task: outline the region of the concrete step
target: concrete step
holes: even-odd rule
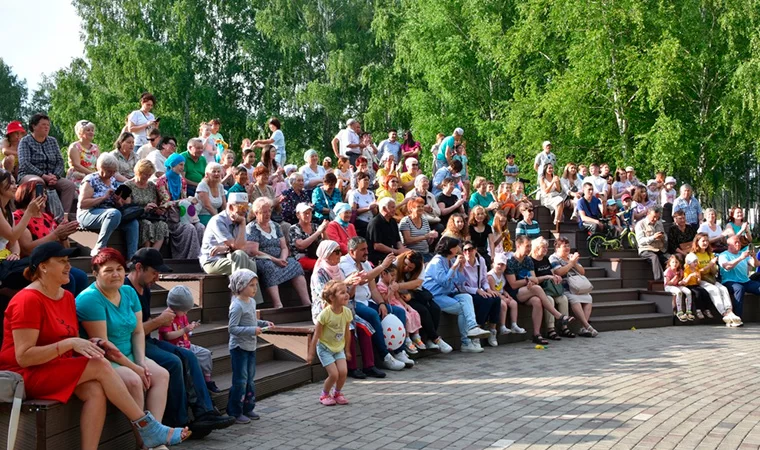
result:
[[[604,277],[598,277],[600,278],[593,277],[589,277],[587,272],[586,276],[594,287],[595,291],[596,290],[618,289],[622,288],[622,280],[614,278]]]
[[[644,328],[666,327],[672,325],[672,314],[668,313],[623,314],[625,315],[602,316],[595,317],[592,312],[590,324],[599,331],[628,330],[635,328],[639,329]]]
[[[212,378],[232,371],[229,346],[228,344],[222,344],[207,348],[212,351],[213,368],[212,371]],[[275,346],[260,339],[259,338],[256,353],[256,360],[257,364],[262,364],[268,361],[274,360]]]
[[[228,321],[215,321],[217,322],[203,323],[193,331],[192,341],[197,345],[208,348],[229,343]]]
[[[261,308],[257,309],[260,319],[270,321],[276,325],[294,322],[302,322],[311,320],[311,306],[296,306],[294,307],[285,307],[277,309],[271,308]]]
[[[594,317],[617,316],[635,314],[657,313],[657,305],[653,302],[649,302],[637,300],[632,300],[628,301],[615,301],[599,303],[593,305],[592,316],[592,320]]]
[[[601,251],[599,257],[602,258],[638,258],[638,251],[630,249],[622,249],[618,250],[605,250]]]
[[[273,360],[260,363],[257,359],[255,381],[255,390],[257,401],[283,391],[290,390],[308,383],[312,382],[312,368],[303,362],[282,360]],[[232,378],[232,372],[214,374],[213,379],[222,392],[212,395],[212,399],[216,407],[223,411],[226,409]]]
[[[601,289],[592,291],[591,294],[595,306],[599,303],[607,302],[626,301],[630,301],[639,300],[639,289],[621,288],[619,289]]]
[[[594,278],[607,278],[606,270],[602,267],[588,267],[584,265],[585,274],[589,279]]]

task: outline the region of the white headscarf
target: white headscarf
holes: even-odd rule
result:
[[[248,269],[241,269],[231,274],[229,278],[229,288],[233,295],[238,295],[250,284],[253,279],[257,277],[256,273]]]

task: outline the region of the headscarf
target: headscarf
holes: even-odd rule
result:
[[[174,153],[168,157],[165,163],[166,172],[165,173],[168,183],[169,192],[173,201],[180,200],[182,189],[182,177],[171,169],[180,163],[185,163],[185,158],[181,155],[177,153]]]
[[[342,213],[351,210],[351,206],[347,203],[343,202],[339,202],[334,206],[333,211],[336,216],[334,220],[338,223],[344,228],[348,228],[349,222],[344,221],[340,218]]]
[[[327,262],[327,257],[331,255],[335,250],[340,250],[340,246],[337,242],[330,240],[323,240],[319,245],[316,252],[318,258],[315,266],[315,270],[324,269],[329,275],[331,279],[341,281],[345,278],[338,265],[332,266]]]
[[[310,164],[311,162],[311,158],[313,155],[317,155],[317,152],[311,148],[304,153],[304,160],[306,164]]]
[[[248,269],[239,269],[229,276],[229,288],[233,295],[237,296],[250,284],[253,279],[257,277],[256,273]]]

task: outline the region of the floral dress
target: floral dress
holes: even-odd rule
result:
[[[296,277],[305,275],[303,269],[294,257],[290,256],[286,259],[287,265],[284,267],[280,267],[271,260],[263,258],[257,258],[256,262],[257,266],[257,274],[262,288],[266,288],[279,285]],[[267,254],[273,257],[279,258],[281,250],[280,243],[283,236],[281,226],[270,220],[269,226],[271,231],[267,232],[262,229],[256,221],[248,224],[246,228],[246,240],[250,242],[257,242],[259,245],[259,251]]]
[[[171,242],[171,251],[173,259],[195,259],[199,257],[203,235],[205,228],[200,222],[192,224],[184,223],[172,220],[168,220]],[[170,193],[166,176],[160,176],[156,183],[156,187],[158,192],[159,206],[163,208],[178,208],[171,204],[172,201],[187,198],[187,184],[184,176],[182,179],[182,185],[181,194],[179,199],[172,199]]]
[[[164,220],[153,221],[145,219],[139,219],[140,229],[140,243],[150,242],[153,243],[166,239],[169,235],[169,228],[167,222]],[[124,183],[132,189],[132,205],[145,206],[150,203],[159,204],[158,193],[156,186],[152,181],[148,181],[146,188],[140,188],[134,180]]]
[[[84,168],[91,169],[95,169],[97,160],[100,154],[99,147],[95,144],[91,144],[90,148],[86,149],[82,147],[80,142],[74,142],[69,148],[69,153],[72,148],[78,148],[80,152],[80,163]],[[87,174],[76,171],[72,166],[71,159],[69,159],[69,165],[70,167],[67,174],[67,178],[74,182],[78,193],[83,179]]]

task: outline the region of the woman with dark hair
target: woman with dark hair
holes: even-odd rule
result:
[[[470,211],[469,222],[469,231],[470,239],[477,249],[479,254],[485,258],[487,265],[490,269],[492,260],[490,255],[495,254],[492,235],[493,233],[492,227],[488,224],[488,216],[484,207],[477,205]]]
[[[269,179],[270,172],[266,167],[259,165],[254,170],[253,174],[255,182],[251,187],[250,196],[251,202],[263,197],[270,200],[273,206],[272,213],[272,220],[279,224],[283,221],[282,214],[282,208],[281,203],[284,198],[282,194],[276,194],[272,186],[270,186]]]
[[[477,250],[471,241],[464,241],[463,246],[463,252],[465,259],[464,270],[465,280],[463,284],[464,291],[471,295],[478,325],[485,329],[487,323],[490,334],[488,338],[489,345],[493,347],[498,346],[497,335],[497,326],[501,321],[501,299],[499,293],[490,288],[487,275],[489,270],[486,266],[485,259],[478,254]],[[479,346],[479,340],[472,342]]]
[[[453,348],[438,335],[437,330],[439,326],[441,309],[435,302],[431,293],[422,287],[424,281],[423,276],[424,260],[420,253],[410,250],[398,256],[396,260],[397,272],[397,287],[400,293],[408,293],[411,297],[407,302],[420,316],[422,326],[421,335],[426,339],[425,343],[414,341],[415,346],[420,349],[439,350],[443,353],[449,353]]]
[[[337,204],[342,202],[342,197],[339,189],[336,188],[337,178],[333,173],[326,173],[324,176],[324,184],[313,189],[312,196],[312,203],[314,206],[314,215],[318,222],[331,219],[331,213],[333,209]]]
[[[0,351],[0,370],[9,370],[22,375],[27,397],[39,400],[51,400],[67,403],[75,394],[83,403],[80,419],[80,443],[70,445],[87,450],[98,449],[106,414],[107,400],[122,411],[137,429],[143,445],[154,447],[163,444],[177,444],[191,434],[185,429],[172,429],[162,425],[153,415],[142,410],[142,403],[134,400],[124,382],[109,361],[124,357],[116,346],[104,339],[94,337],[89,340],[80,338],[74,295],[61,288],[68,280],[71,267],[68,258],[74,249],[66,249],[58,242],[49,242],[35,248],[30,258],[30,265],[24,273],[31,284],[14,296],[5,312],[3,345]]]
[[[45,183],[47,189],[55,190],[60,199],[63,209],[63,221],[73,220],[75,215],[76,187],[73,181],[65,178],[64,162],[57,140],[49,135],[51,125],[49,117],[43,114],[35,114],[29,121],[30,133],[22,138],[18,147],[18,159],[19,163],[18,172],[19,182],[23,183],[35,178],[41,178]]]
[[[116,180],[121,183],[125,182],[130,179],[134,178],[134,168],[138,160],[136,153],[134,152],[135,142],[134,136],[130,133],[122,133],[114,144],[115,150],[110,153],[115,156],[118,163],[117,171],[115,175]]]
[[[135,291],[132,287],[124,284],[126,273],[126,261],[120,252],[110,248],[106,248],[99,251],[92,259],[92,266],[96,281],[76,298],[76,312],[86,337],[100,340],[116,349],[111,358],[111,364],[126,386],[132,399],[139,405],[145,404],[146,409],[151,412],[158,422],[162,420],[166,404],[169,375],[167,371],[145,356],[145,337],[142,318],[142,307]],[[189,435],[188,430],[175,429],[171,438],[173,443],[178,443]]]
[[[411,130],[406,130],[403,136],[403,141],[401,146],[401,150],[402,158],[401,165],[405,167],[405,160],[408,158],[414,158],[419,159],[419,157],[421,146],[419,142],[414,140]]]
[[[465,258],[461,253],[460,241],[454,238],[442,237],[436,247],[435,255],[425,269],[423,287],[433,295],[433,299],[443,312],[457,316],[458,327],[460,332],[462,352],[480,353],[484,350],[476,344],[471,339],[487,338],[491,333],[480,328],[477,324],[472,298],[469,294],[459,292],[458,287],[465,282],[464,271]]]
[[[78,222],[74,221],[63,223],[59,226],[50,214],[44,211],[44,201],[42,208],[30,219],[26,228],[18,240],[21,257],[28,257],[36,247],[49,242],[58,242],[65,248],[70,247],[68,237],[77,230]],[[36,186],[43,183],[38,180],[26,182],[17,188],[15,195],[15,202],[16,209],[13,213],[14,223],[21,223],[30,205],[36,198],[35,192]],[[79,269],[72,267],[70,271],[70,280],[63,288],[77,295],[88,286],[89,282],[86,273]],[[42,197],[46,199],[45,190]]]
[[[275,151],[274,159],[277,165],[281,167],[285,165],[287,160],[286,155],[285,140],[283,132],[281,130],[281,124],[278,118],[273,117],[268,121],[268,126],[272,134],[269,139],[255,140],[252,144],[253,147],[261,147],[263,148],[268,145],[273,147]]]
[[[151,112],[156,102],[155,98],[151,93],[145,92],[140,95],[140,109],[132,112],[127,119],[127,131],[135,135],[135,143],[138,147],[148,143],[148,134],[153,129],[159,127],[159,122]]]
[[[262,166],[268,168],[269,176],[268,184],[273,187],[276,195],[281,195],[288,187],[284,177],[284,166],[279,164],[276,160],[277,153],[275,147],[271,145],[265,145],[261,154],[261,160],[257,166]]]
[[[744,220],[744,212],[742,208],[737,206],[729,210],[729,215],[727,223],[724,230],[724,234],[727,238],[735,235],[739,236],[743,247],[749,245],[752,241],[752,236],[749,223]]]
[[[356,169],[352,172],[351,179],[351,188],[356,189],[358,185],[358,177],[360,173],[366,173],[369,177],[370,181],[370,185],[373,189],[375,185],[375,173],[369,163],[366,157],[361,156],[356,159]],[[374,194],[379,194],[379,191]]]
[[[555,231],[559,231],[559,225],[563,219],[564,208],[569,205],[570,201],[568,199],[567,194],[563,191],[560,179],[554,172],[554,164],[548,163],[543,166],[543,172],[539,181],[541,189],[540,194],[540,200],[541,204],[550,210],[554,215],[554,219]]]
[[[634,212],[634,221],[638,221],[644,218],[648,213],[649,209],[653,206],[655,206],[655,202],[650,201],[646,187],[642,186],[636,186],[633,196],[634,204],[633,210]]]
[[[88,175],[83,179],[80,191],[77,219],[82,227],[99,233],[96,244],[91,253],[93,257],[101,248],[106,247],[113,232],[118,228],[124,230],[127,247],[127,257],[130,258],[137,251],[139,236],[139,223],[134,219],[122,221],[121,207],[131,203],[131,196],[126,199],[114,193],[120,184],[115,178],[119,162],[112,153],[104,153],[99,156],[97,163],[97,172]]]

